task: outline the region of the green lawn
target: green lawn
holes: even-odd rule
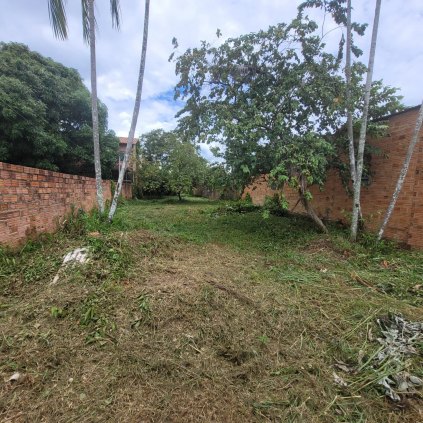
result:
[[[419,392],[406,396],[397,404],[389,402],[376,382],[381,376],[397,370],[389,362],[380,368],[366,364],[378,348],[376,318],[392,313],[400,313],[409,320],[422,321],[423,252],[401,250],[391,244],[376,245],[369,236],[354,246],[347,239],[347,232],[341,227],[331,225],[329,237],[316,232],[313,224],[303,217],[262,217],[261,210],[248,207],[240,213],[234,205],[191,198],[182,202],[169,198],[155,201],[132,201],[122,205],[113,224],[99,222],[95,216],[82,216],[69,220],[59,233],[28,244],[19,252],[0,252],[0,328],[2,335],[0,371],[4,380],[0,390],[0,421],[111,422],[206,422],[415,422],[421,419],[422,400]],[[90,246],[91,256],[87,265],[67,267],[60,271],[58,284],[51,284],[65,253],[82,246]],[[409,372],[422,377],[423,371],[418,356],[405,360]],[[333,367],[340,363],[359,370],[348,373]],[[348,384],[342,388],[334,382],[333,370]],[[15,371],[21,373],[18,382],[6,382]]]

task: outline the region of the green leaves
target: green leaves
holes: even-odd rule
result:
[[[0,160],[7,161],[18,164],[71,173],[83,174],[89,176],[93,174],[93,163],[90,94],[77,71],[71,69],[31,51],[25,45],[14,43],[0,43]],[[99,107],[100,134],[102,153],[102,161],[105,177],[109,177],[117,156],[118,141],[113,132],[107,130],[107,108],[100,102]]]
[[[207,162],[198,153],[193,145],[185,141],[175,132],[166,132],[162,130],[154,130],[141,136],[141,156],[138,177],[139,183],[138,188],[141,195],[161,195],[170,192],[177,194],[190,193],[194,186],[198,186],[203,182],[207,169]]]
[[[346,86],[343,73],[343,62],[344,40],[341,29],[338,51],[334,54],[326,48],[322,41],[325,35],[324,28],[305,15],[308,8],[319,8],[341,28],[346,21],[345,0],[308,0],[300,5],[297,17],[288,24],[281,23],[260,31],[229,39],[216,47],[203,40],[197,48],[189,49],[175,59],[178,81],[175,91],[175,97],[185,100],[185,105],[178,115],[178,128],[187,138],[197,142],[217,143],[224,146],[222,155],[233,179],[239,187],[248,184],[255,175],[272,172],[276,185],[291,184],[323,184],[328,167],[334,163],[334,141],[343,128],[346,118]],[[373,93],[372,117],[381,117],[385,111],[401,107],[396,90],[375,83]],[[352,86],[351,105],[356,116],[361,109],[363,77],[367,68],[362,64],[356,61],[352,67]],[[354,23],[353,29],[358,36],[364,32],[365,25]]]
[[[64,4],[63,0],[49,0],[48,3],[49,16],[53,29],[53,31],[56,37],[62,39],[67,39],[67,24],[66,13],[64,8]]]

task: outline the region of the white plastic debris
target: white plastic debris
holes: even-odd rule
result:
[[[345,382],[345,380],[341,378],[341,377],[336,374],[336,372],[333,372],[333,376],[334,382],[335,384],[341,387],[345,387],[349,385]]]
[[[75,262],[84,263],[88,261],[88,252],[89,252],[88,248],[78,248],[73,251],[65,255],[63,262],[63,264],[66,264],[73,261]]]
[[[16,382],[21,378],[21,374],[19,372],[15,372],[8,380],[10,382]]]
[[[51,284],[52,286],[58,282],[62,269],[68,265],[77,263],[82,264],[87,263],[89,259],[88,254],[89,256],[89,248],[86,247],[78,248],[70,252],[65,255],[61,267],[55,276]]]

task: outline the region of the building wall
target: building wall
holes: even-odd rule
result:
[[[0,162],[0,245],[16,246],[23,242],[27,239],[43,232],[52,232],[56,230],[58,224],[71,211],[71,207],[82,208],[87,211],[96,206],[96,194],[95,179],[81,176],[66,174]],[[103,181],[103,187],[105,200],[111,200],[111,192],[110,181]],[[131,185],[123,187],[123,195],[127,198],[131,197]]]
[[[389,136],[369,142],[381,150],[381,154],[373,155],[371,167],[373,174],[370,186],[362,188],[362,211],[365,221],[366,228],[371,231],[377,231],[380,225],[393,193],[415,126],[418,110],[412,110],[393,116],[389,119]],[[412,159],[406,179],[385,233],[386,237],[400,241],[414,247],[423,248],[423,135],[421,134]],[[348,196],[336,171],[330,171],[322,191],[315,187],[310,188],[313,195],[312,205],[320,216],[329,220],[348,222],[350,217],[352,206],[352,198]],[[266,196],[272,196],[275,192],[268,187],[266,175],[262,175],[244,190],[244,195],[249,191],[254,203],[262,205]],[[298,201],[298,194],[290,188],[284,188],[283,193],[287,199],[291,210]],[[304,213],[303,207],[299,203],[295,208],[294,212]]]

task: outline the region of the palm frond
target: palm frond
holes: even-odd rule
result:
[[[119,30],[120,28],[120,17],[121,11],[120,4],[119,0],[110,0],[110,7],[112,18],[112,26]]]
[[[67,0],[49,0],[48,3],[49,16],[50,20],[53,30],[55,36],[63,40],[67,38],[68,34],[67,33],[67,22],[65,9],[64,4]]]
[[[89,44],[89,31],[90,27],[89,22],[89,14],[88,1],[91,1],[89,0],[81,0],[82,21],[83,37],[85,43]]]

